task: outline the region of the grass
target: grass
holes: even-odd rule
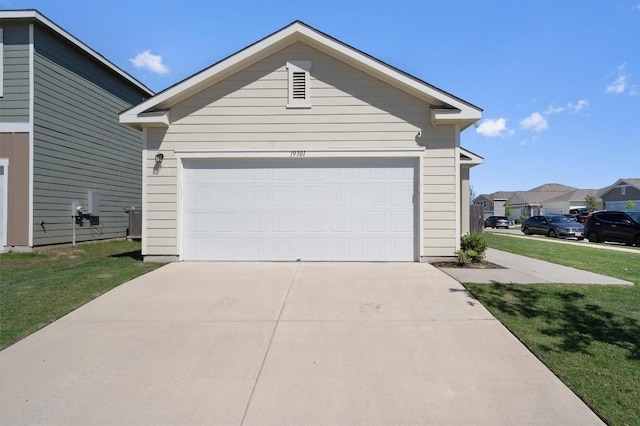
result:
[[[103,242],[79,245],[74,248],[67,246],[55,246],[32,253],[10,253],[0,254],[0,350],[7,347],[109,290],[131,279],[158,268],[159,264],[143,263],[140,254],[140,244],[136,242],[120,241]]]
[[[610,425],[640,425],[640,254],[620,252],[548,242],[542,240],[524,239],[492,234],[484,234],[489,247],[635,282],[633,287],[552,284],[534,285],[464,284],[468,290],[526,345],[540,359],[602,418]]]

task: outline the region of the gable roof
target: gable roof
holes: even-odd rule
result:
[[[526,192],[565,192],[577,190],[578,188],[556,183],[547,183],[531,189]]]
[[[395,87],[431,104],[431,119],[434,124],[454,123],[461,125],[461,130],[480,120],[482,110],[476,106],[379,60],[299,21],[295,21],[287,26],[159,93],[155,96],[121,113],[120,122],[138,128],[145,124],[152,126],[168,126],[169,122],[167,109],[179,102],[224,79],[234,73],[251,65],[296,42],[301,42],[321,51]]]
[[[640,190],[640,178],[628,178],[624,179],[619,179],[613,184],[608,187],[603,189],[600,195],[600,198],[604,197],[607,194],[612,190],[622,184],[625,184],[633,187],[639,190]]]
[[[103,56],[94,50],[47,18],[38,11],[34,9],[26,10],[0,10],[0,25],[3,20],[31,20],[40,23],[56,33],[89,55],[116,74],[122,78],[146,93],[151,96],[155,93],[143,84],[108,60]]]
[[[501,200],[507,200],[516,192],[512,191],[496,191],[496,192],[489,194],[481,194],[476,197],[473,201],[474,201],[479,198],[483,198],[490,201]]]
[[[598,194],[600,190],[596,189],[576,189],[576,190],[563,193],[555,197],[545,200],[545,202],[561,202],[565,201],[569,202],[573,201],[575,202],[580,201],[584,202],[586,197],[590,196],[598,198]]]
[[[460,147],[460,166],[472,167],[484,163],[484,158],[470,151]]]

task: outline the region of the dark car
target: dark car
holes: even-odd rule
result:
[[[484,222],[484,227],[499,228],[503,227],[503,228],[507,229],[509,226],[509,219],[505,216],[489,216]]]
[[[521,231],[526,235],[537,234],[546,235],[550,237],[575,237],[580,240],[584,239],[584,225],[570,219],[563,215],[558,214],[554,215],[539,215],[530,217],[521,223]]]
[[[586,220],[584,234],[591,242],[619,242],[640,247],[640,212],[604,211],[598,211],[591,214]]]
[[[588,208],[577,208],[573,209],[570,209],[569,214],[570,214],[574,217],[577,222],[584,223],[587,217],[592,210]]]

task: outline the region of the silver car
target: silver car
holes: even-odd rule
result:
[[[509,226],[509,219],[505,216],[490,216],[485,220],[484,225],[484,227],[499,228],[503,228],[507,229]]]

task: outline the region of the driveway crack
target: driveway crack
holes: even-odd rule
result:
[[[284,299],[277,318],[265,352],[257,375],[251,390],[240,424],[243,425],[253,398],[256,387],[261,375],[267,357],[270,351],[271,345],[279,324],[292,287],[296,279],[302,265],[302,263],[299,263],[288,286]]]

